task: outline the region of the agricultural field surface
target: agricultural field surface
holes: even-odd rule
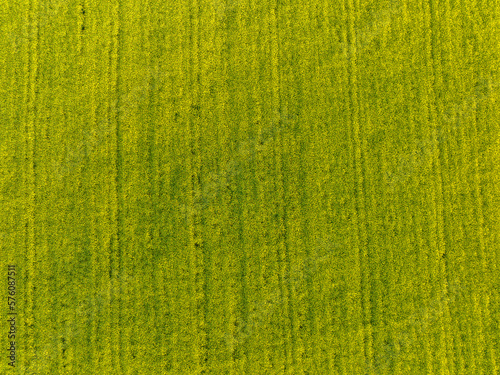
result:
[[[500,1],[489,0],[0,0],[0,375],[500,375]]]

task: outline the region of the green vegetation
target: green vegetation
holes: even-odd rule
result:
[[[0,374],[143,375],[165,374],[324,375],[440,374],[500,375],[500,221],[500,110],[500,3],[490,0],[371,1],[183,0],[2,0],[0,16],[0,264],[4,274]],[[8,366],[9,331],[7,265],[16,265],[16,368]]]

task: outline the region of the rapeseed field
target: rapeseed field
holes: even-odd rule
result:
[[[500,2],[487,0],[1,0],[0,21],[0,253],[2,278],[1,375],[160,375],[165,374],[262,375],[500,375]]]

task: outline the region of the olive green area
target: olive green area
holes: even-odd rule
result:
[[[46,375],[196,374],[267,375],[500,374],[500,2],[491,0],[0,0],[0,222],[1,374]],[[8,366],[7,264],[16,264],[16,367]]]

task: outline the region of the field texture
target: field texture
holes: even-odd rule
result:
[[[0,0],[0,223],[1,375],[158,375],[163,374],[320,375],[500,375],[500,1],[491,0]]]

